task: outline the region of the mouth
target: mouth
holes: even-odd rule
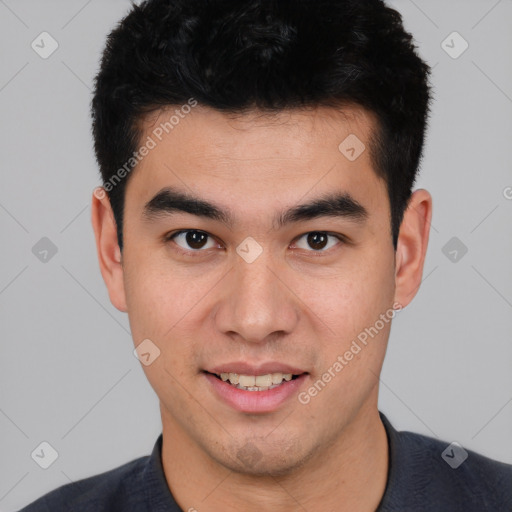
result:
[[[246,361],[224,363],[201,371],[213,396],[222,403],[239,412],[253,414],[259,414],[275,412],[286,406],[295,395],[308,383],[310,374],[299,367],[291,366],[285,363],[276,361],[257,364],[252,364]]]
[[[229,373],[225,372],[219,373],[214,373],[205,371],[205,373],[213,376],[237,389],[252,392],[262,392],[277,388],[283,385],[283,383],[289,382],[298,378],[305,374],[307,372],[297,373],[283,373],[281,372],[269,373],[261,375],[246,375],[235,373]]]

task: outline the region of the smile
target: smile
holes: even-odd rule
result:
[[[213,374],[221,380],[230,384],[235,388],[247,391],[266,391],[280,386],[284,382],[288,382],[299,376],[291,373],[284,374],[280,372],[276,373],[270,373],[263,375],[242,375],[235,373],[227,373]]]
[[[213,372],[206,371],[202,372],[214,397],[222,403],[239,412],[256,414],[275,412],[281,408],[307,384],[310,376],[308,372],[296,373],[291,373],[288,368],[288,373],[274,371],[266,373],[259,371],[243,373],[217,371]],[[301,370],[293,370],[299,372]]]

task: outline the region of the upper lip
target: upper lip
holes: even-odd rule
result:
[[[258,365],[251,364],[247,362],[233,362],[222,364],[205,370],[210,373],[220,374],[223,373],[235,373],[237,374],[254,376],[263,375],[274,373],[278,373],[299,375],[307,372],[301,369],[279,362],[269,362]]]

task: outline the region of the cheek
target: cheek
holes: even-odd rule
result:
[[[143,262],[132,261],[126,265],[125,276],[125,286],[132,337],[136,346],[146,340],[151,340],[158,355],[149,365],[142,364],[142,368],[150,384],[164,403],[176,404],[176,408],[184,407],[188,394],[183,394],[181,384],[190,378],[190,369],[194,360],[191,341],[194,333],[182,328],[187,325],[188,316],[194,311],[194,304],[198,301],[196,297],[197,288],[189,286],[185,281],[169,271],[164,270],[155,262],[148,259]]]
[[[311,282],[309,298],[307,304],[321,320],[316,319],[316,323],[322,331],[317,334],[317,350],[321,353],[319,365],[311,387],[306,390],[306,398],[311,397],[310,410],[313,415],[320,411],[330,419],[325,422],[334,426],[340,423],[340,410],[344,411],[345,419],[356,411],[358,406],[364,402],[373,390],[383,362],[393,314],[392,308],[394,295],[392,267],[390,261],[368,264],[362,260],[349,271],[320,284]]]
[[[140,340],[148,338],[155,341],[162,348],[163,336],[178,321],[179,307],[182,303],[179,298],[180,286],[157,262],[150,258],[134,257],[126,258],[124,269],[126,298],[132,336],[136,345]]]
[[[205,313],[205,297],[219,279],[216,272],[199,272],[195,269],[172,265],[158,258],[139,258],[126,263],[125,286],[131,330],[135,342],[148,338],[154,340],[162,350],[167,352],[171,362],[179,354],[183,354],[191,346],[194,333],[192,327],[200,325]]]
[[[347,408],[349,403],[353,406],[364,401],[375,385],[375,375],[379,375],[386,349],[391,323],[394,287],[392,259],[376,261],[365,261],[363,257],[359,257],[335,277],[320,284],[311,280],[307,304],[322,321],[315,320],[321,331],[317,333],[317,339],[320,363],[318,369],[322,375],[316,375],[314,379],[329,380],[326,391],[321,393],[322,397],[315,402],[313,409],[325,407],[331,411],[333,422],[339,421],[335,412],[327,407],[325,403],[337,403],[342,408]],[[381,314],[389,314],[387,321],[381,320]],[[331,375],[323,373],[331,371]]]
[[[305,279],[303,275],[297,277],[295,286],[301,290],[300,297],[306,297],[304,302],[310,309],[324,325],[329,338],[334,338],[339,343],[350,341],[360,333],[364,328],[374,324],[381,314],[386,312],[392,306],[394,294],[394,283],[392,261],[365,261],[362,257],[352,263],[345,266],[342,271],[325,280]]]

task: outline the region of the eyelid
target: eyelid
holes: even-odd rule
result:
[[[188,228],[190,229],[183,229],[172,232],[165,234],[163,238],[165,242],[173,242],[177,248],[176,250],[181,253],[186,255],[193,254],[197,254],[202,252],[206,252],[212,248],[202,249],[185,249],[177,244],[173,239],[182,234],[192,232],[196,232],[205,234],[209,239],[214,240],[219,243],[217,239],[211,234],[205,231],[198,229]]]
[[[308,249],[302,249],[311,254],[316,255],[328,254],[338,246],[343,244],[348,244],[348,238],[341,234],[328,231],[316,230],[310,230],[296,237],[292,243],[295,243],[303,237],[313,233],[321,233],[326,235],[332,237],[336,238],[340,243],[339,243],[332,247],[326,250],[321,249],[316,251],[312,249],[306,250]]]
[[[203,230],[190,228],[188,229],[182,229],[165,234],[163,238],[165,242],[173,241],[176,247],[176,250],[182,254],[187,255],[194,255],[199,254],[202,252],[206,252],[212,248],[202,249],[185,249],[174,242],[174,238],[181,234],[195,231],[206,235],[211,239],[216,241],[220,245],[222,245],[216,238],[215,236]],[[326,250],[323,249],[316,251],[312,249],[299,249],[309,253],[320,256],[320,255],[329,253],[337,247],[350,243],[349,239],[344,235],[328,231],[316,230],[311,230],[297,236],[291,243],[294,244],[303,237],[313,233],[322,233],[328,236],[336,238],[340,243]]]

